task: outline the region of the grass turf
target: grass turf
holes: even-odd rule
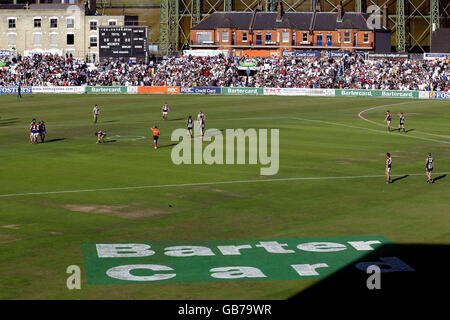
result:
[[[399,99],[242,96],[131,95],[24,95],[23,99],[4,95],[0,99],[0,195],[41,192],[274,178],[382,175],[370,178],[287,181],[87,192],[0,197],[0,299],[284,299],[321,280],[220,282],[176,284],[87,285],[81,249],[81,242],[135,242],[144,241],[290,238],[362,235],[382,235],[397,243],[448,243],[450,239],[450,177],[444,177],[432,185],[425,183],[425,154],[431,152],[435,159],[435,172],[450,172],[449,102]],[[170,159],[173,142],[169,139],[173,129],[184,128],[187,115],[195,117],[200,109],[207,115],[207,128],[280,128],[280,168],[277,176],[259,176],[260,165],[174,165]],[[388,132],[384,128],[358,118],[358,112],[377,106],[362,114],[368,119],[383,124],[385,109],[391,109],[394,128],[398,122],[397,112],[405,112],[408,133]],[[29,144],[28,125],[32,118],[45,121],[47,126],[47,144]],[[82,290],[67,290],[65,269],[73,263],[82,267]],[[383,177],[386,151],[393,156],[392,174],[413,174],[387,186]],[[161,131],[160,150],[153,150],[150,127],[156,124]],[[110,141],[98,146],[94,134],[97,129],[106,130]],[[99,124],[92,124],[92,108],[96,102],[101,110]],[[161,105],[166,102],[170,105],[169,122],[161,120]]]

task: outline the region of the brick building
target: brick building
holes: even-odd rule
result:
[[[297,50],[364,51],[380,53],[391,52],[391,32],[387,27],[387,7],[383,9],[382,21],[376,28],[370,28],[368,23],[369,15],[355,12],[344,12],[341,0],[338,12],[320,12],[320,6],[313,12],[284,12],[279,0],[276,12],[264,12],[260,3],[254,12],[215,12],[193,27],[190,32],[190,49],[227,49],[234,53],[244,50]]]

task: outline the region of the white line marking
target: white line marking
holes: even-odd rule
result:
[[[299,181],[308,180],[326,180],[349,179],[378,178],[387,177],[384,175],[363,175],[359,176],[340,176],[318,177],[304,177],[282,178],[263,179],[245,180],[219,181],[215,182],[193,183],[176,184],[156,185],[135,186],[125,187],[106,188],[74,190],[65,190],[57,191],[37,192],[8,194],[0,194],[0,197],[14,197],[19,196],[42,195],[53,194],[76,193],[90,192],[111,191],[131,190],[140,189],[165,188],[177,187],[198,186],[228,184],[254,183],[267,182]],[[423,175],[425,178],[425,173],[411,173],[409,174],[399,174],[391,175],[391,177],[406,176],[404,175],[413,176],[419,176]],[[450,172],[443,172],[439,173],[434,173],[434,175],[445,175],[450,174]]]
[[[427,138],[409,135],[405,135],[399,134],[397,135],[393,132],[388,132],[383,130],[379,130],[363,127],[348,125],[340,123],[318,120],[309,119],[296,117],[292,117],[292,119],[296,119],[298,120],[316,122],[328,124],[333,125],[342,126],[350,128],[364,130],[378,133],[379,134],[387,134],[396,136],[401,137],[413,138],[423,140],[435,142],[437,143],[450,144],[450,141],[446,141]]]
[[[380,126],[385,127],[385,125],[368,119],[363,116],[362,114],[368,111],[375,109],[375,108],[386,107],[403,104],[409,103],[411,102],[404,102],[406,103],[401,103],[388,105],[384,105],[372,107],[359,112],[358,117],[370,123]],[[435,134],[421,131],[416,131],[416,132],[427,135],[440,137],[443,138],[450,138],[450,136],[444,135]]]

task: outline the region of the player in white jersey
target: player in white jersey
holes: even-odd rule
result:
[[[201,125],[203,121],[203,120],[207,119],[206,118],[205,114],[201,113],[203,112],[201,111],[198,113],[197,120],[198,125],[201,129]]]
[[[93,109],[94,123],[97,123],[99,112],[99,108],[97,104],[96,104]]]
[[[167,103],[165,103],[162,108],[162,114],[163,120],[167,120],[167,116],[169,111],[169,108]]]

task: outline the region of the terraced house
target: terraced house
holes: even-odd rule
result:
[[[387,26],[387,6],[371,17],[371,15],[357,12],[344,12],[341,0],[337,12],[321,12],[319,5],[314,12],[283,12],[281,1],[278,1],[277,12],[263,12],[261,2],[253,12],[216,12],[210,15],[190,30],[190,49],[227,49],[234,52],[247,49],[256,50],[327,50],[364,51],[380,53],[391,52],[391,32]]]
[[[95,8],[95,1],[90,1],[89,5],[85,3],[75,3],[71,0],[65,3],[13,4],[0,4],[0,50],[10,51],[26,55],[37,53],[50,53],[60,55],[71,55],[77,58],[81,58],[99,56],[99,26],[124,26],[124,16],[111,16],[99,14]]]

